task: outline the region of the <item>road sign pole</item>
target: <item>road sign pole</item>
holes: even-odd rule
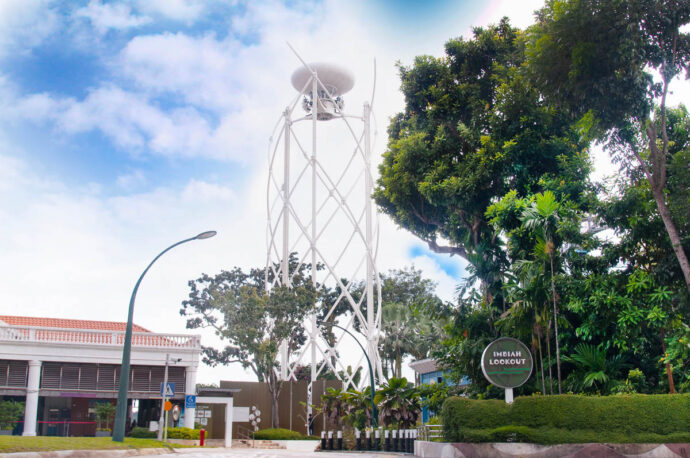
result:
[[[512,404],[513,402],[513,388],[506,388],[505,391],[505,400],[507,404]]]
[[[168,374],[169,357],[170,357],[169,353],[166,353],[166,359],[164,373],[164,378],[162,388],[162,394],[161,407],[158,430],[157,438],[159,441],[163,440],[163,425],[167,423],[167,416],[165,416],[165,406],[167,390]]]

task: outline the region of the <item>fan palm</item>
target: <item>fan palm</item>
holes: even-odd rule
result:
[[[573,354],[562,357],[565,362],[572,363],[575,367],[575,371],[572,377],[571,388],[574,391],[585,391],[594,392],[598,391],[604,394],[609,392],[615,379],[621,371],[628,366],[623,355],[617,354],[611,358],[607,358],[605,350],[598,346],[581,343],[575,347]]]
[[[382,422],[387,426],[392,425],[403,428],[408,428],[415,425],[421,411],[421,400],[418,391],[408,382],[406,378],[391,378],[388,382],[380,387],[376,394],[374,401],[378,407],[381,417]]]

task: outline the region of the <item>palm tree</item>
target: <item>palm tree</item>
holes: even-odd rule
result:
[[[411,311],[408,305],[396,303],[384,303],[382,311],[382,329],[383,337],[380,342],[381,353],[387,360],[391,362],[393,377],[399,377],[401,374],[402,358],[414,348],[414,342],[416,334],[411,317]]]
[[[553,394],[553,384],[550,339],[550,315],[548,309],[549,292],[544,272],[540,261],[520,259],[514,263],[511,274],[511,281],[507,283],[505,288],[508,301],[514,304],[501,317],[508,329],[514,330],[527,327],[525,325],[517,326],[519,319],[529,317],[532,321],[531,330],[533,343],[537,339],[533,348],[538,348],[540,357],[542,381],[542,392],[546,394],[545,384],[543,379],[545,374],[542,351],[542,338],[546,331],[546,336],[550,393]]]
[[[418,390],[404,378],[391,378],[377,390],[374,401],[378,407],[382,422],[387,426],[391,425],[403,428],[408,428],[415,424],[421,411],[421,400]]]
[[[556,302],[556,298],[554,276],[554,260],[556,249],[555,242],[555,238],[560,222],[560,215],[559,213],[560,205],[557,201],[555,195],[550,191],[546,191],[542,194],[537,194],[533,203],[523,211],[521,220],[526,228],[542,234],[535,247],[535,253],[539,255],[542,253],[548,255],[550,265],[551,279],[551,291],[553,306],[553,318],[555,334],[558,388],[559,394],[562,394],[561,381],[560,349],[559,345],[558,324],[558,312]]]

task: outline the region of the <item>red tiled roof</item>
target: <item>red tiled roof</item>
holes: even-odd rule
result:
[[[126,322],[99,321],[55,318],[35,317],[12,316],[0,315],[0,320],[8,325],[17,326],[60,328],[93,330],[112,331],[126,331]],[[133,332],[150,332],[150,331],[138,325],[133,324]]]

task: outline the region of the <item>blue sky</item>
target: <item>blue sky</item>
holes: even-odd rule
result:
[[[485,25],[507,14],[517,26],[526,26],[541,1],[433,2],[409,1],[321,1],[155,0],[101,1],[3,0],[0,4],[0,255],[0,287],[4,292],[3,313],[122,321],[133,283],[152,256],[170,243],[208,229],[219,230],[216,238],[179,248],[150,272],[138,295],[135,322],[158,332],[184,332],[184,321],[177,312],[187,293],[186,282],[204,272],[212,273],[238,265],[249,268],[266,262],[266,152],[271,128],[295,94],[288,77],[299,64],[285,43],[290,42],[309,61],[336,61],[352,70],[357,81],[345,105],[356,110],[371,92],[373,60],[377,69],[376,117],[379,134],[373,151],[377,158],[384,151],[386,121],[403,107],[395,62],[410,63],[416,54],[441,55],[446,39],[469,34],[472,25]],[[419,241],[382,216],[379,268],[384,271],[413,264],[438,283],[438,293],[448,301],[464,272],[461,260],[432,254]],[[206,367],[200,374],[201,381],[218,379],[218,373]]]

